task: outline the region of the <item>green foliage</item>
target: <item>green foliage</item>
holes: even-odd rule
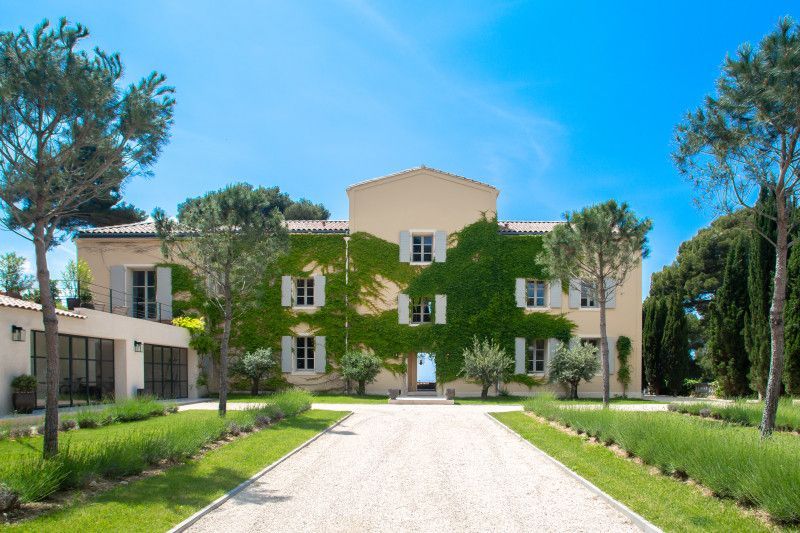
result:
[[[11,381],[11,388],[18,392],[32,392],[36,390],[37,382],[36,378],[34,376],[26,374],[15,376]]]
[[[619,336],[616,343],[617,355],[619,362],[619,367],[617,371],[617,379],[623,387],[623,397],[626,397],[626,392],[631,380],[631,368],[629,359],[632,349],[631,339],[625,335]]]
[[[261,380],[276,367],[276,362],[273,357],[271,348],[259,348],[255,350],[246,352],[236,358],[231,367],[231,373],[234,375],[244,377],[250,380],[252,384],[251,391],[252,394],[258,394]]]
[[[362,396],[366,393],[365,388],[366,384],[374,381],[381,369],[381,359],[366,350],[349,350],[340,358],[340,372],[343,377],[357,382],[358,386],[357,393]]]
[[[643,361],[644,379],[648,389],[653,394],[660,394],[664,393],[665,373],[664,359],[662,352],[662,341],[667,313],[667,305],[665,297],[649,296],[643,304]]]
[[[282,210],[285,218],[288,220],[327,220],[331,213],[321,204],[315,204],[305,198],[291,203]]]
[[[32,289],[34,282],[34,278],[30,275],[25,273],[24,269],[27,259],[13,252],[8,252],[0,256],[0,291],[15,296],[20,297]]]
[[[721,497],[733,499],[745,505],[753,505],[765,511],[775,520],[790,523],[800,522],[800,463],[796,459],[800,451],[800,439],[792,435],[776,435],[769,441],[760,441],[758,433],[751,428],[744,428],[668,413],[625,412],[612,410],[583,410],[562,408],[551,400],[538,398],[527,402],[525,407],[538,415],[594,437],[606,444],[615,444],[645,463],[656,467],[666,474],[688,477]]]
[[[490,386],[494,384],[504,381],[513,373],[514,359],[499,345],[490,338],[479,340],[476,335],[472,341],[472,345],[464,349],[462,355],[464,361],[462,373],[467,379],[481,384],[481,398],[486,400]]]
[[[205,331],[205,321],[203,317],[180,316],[173,318],[172,323],[173,325],[187,329],[192,334],[196,334]]]
[[[92,303],[92,293],[91,289],[94,281],[93,275],[87,262],[81,258],[76,261],[72,259],[68,261],[62,274],[62,279],[64,283],[64,288],[67,292],[68,297],[78,298],[80,303]]]
[[[788,393],[795,396],[800,395],[800,246],[796,246],[792,249],[788,266],[788,276],[789,281],[785,319],[786,364],[784,372],[784,384]]]
[[[690,363],[690,355],[688,345],[688,330],[684,307],[679,298],[674,297],[668,301],[663,336],[661,342],[661,351],[663,359],[664,377],[664,385],[669,394],[678,395],[684,393],[684,382],[688,374]]]
[[[551,382],[561,383],[569,386],[571,399],[578,399],[578,387],[581,380],[590,381],[600,369],[600,365],[597,352],[597,348],[591,345],[578,342],[571,347],[564,343],[559,343],[549,366],[549,374]]]
[[[707,402],[694,402],[690,403],[684,402],[671,403],[668,407],[672,411],[699,416],[705,416],[744,426],[755,427],[760,426],[763,409],[763,402],[756,403],[745,400],[738,400],[731,403]],[[800,405],[795,404],[790,398],[784,398],[780,400],[777,413],[775,430],[800,432]]]

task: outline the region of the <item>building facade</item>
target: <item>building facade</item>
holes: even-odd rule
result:
[[[279,359],[284,381],[315,390],[339,390],[345,385],[337,370],[337,360],[349,348],[367,348],[383,359],[385,368],[367,391],[385,394],[390,387],[409,392],[431,388],[455,388],[461,395],[477,394],[481,389],[460,376],[461,351],[474,337],[493,336],[515,357],[514,376],[500,387],[513,394],[528,394],[549,386],[546,368],[558,342],[599,342],[599,310],[590,286],[578,280],[560,281],[545,279],[538,261],[542,238],[557,222],[496,220],[498,190],[491,185],[422,166],[349,186],[349,221],[287,221],[292,249],[263,280],[256,312],[247,314],[234,328],[233,344],[241,350],[270,346]],[[94,274],[94,303],[115,313],[165,322],[188,309],[199,283],[188,284],[183,273],[178,281],[175,266],[165,263],[152,223],[146,222],[82,231],[76,240],[79,258],[86,261]],[[609,301],[607,324],[611,354],[611,394],[623,394],[623,385],[616,379],[619,362],[615,343],[621,336],[631,339],[630,382],[625,392],[631,396],[641,395],[641,267],[634,270]],[[578,388],[581,396],[600,396],[600,376]],[[213,389],[213,364],[202,371]],[[437,383],[419,377],[431,374],[431,364]]]

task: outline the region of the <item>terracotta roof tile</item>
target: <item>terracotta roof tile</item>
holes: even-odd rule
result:
[[[34,311],[41,311],[41,305],[37,303],[12,297],[0,293],[0,306],[23,309]],[[86,317],[77,313],[72,312],[59,309],[56,309],[56,314],[76,318],[84,319]]]
[[[512,235],[539,235],[549,233],[552,229],[562,222],[556,221],[498,221],[501,234]]]
[[[78,232],[78,237],[156,237],[154,221],[145,221],[135,223],[112,226],[85,229]],[[301,233],[344,234],[348,233],[348,221],[338,220],[287,220],[287,227],[290,233]]]

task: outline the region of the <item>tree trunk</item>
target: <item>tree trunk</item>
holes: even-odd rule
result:
[[[609,359],[609,353],[607,333],[606,314],[607,295],[606,291],[604,278],[599,278],[596,283],[598,284],[597,294],[599,295],[600,315],[600,328],[601,344],[600,348],[601,356],[601,366],[603,390],[603,409],[608,408],[610,399]]]
[[[787,279],[788,234],[787,203],[782,189],[778,188],[776,192],[776,263],[774,275],[774,286],[770,313],[771,357],[761,425],[761,439],[768,438],[774,429],[781,388],[784,362],[784,314]]]
[[[488,397],[488,391],[491,385],[492,384],[483,384],[482,386],[481,395],[481,399],[485,401]]]
[[[570,385],[570,398],[573,399],[577,400],[578,398],[578,392],[577,394],[578,386],[578,382],[571,382]]]
[[[255,396],[259,394],[259,389],[260,379],[258,378],[252,378],[251,389],[251,394]]]
[[[39,286],[47,355],[46,376],[46,394],[45,429],[43,447],[43,454],[45,458],[54,457],[58,452],[58,426],[59,422],[58,407],[58,397],[60,378],[59,373],[60,369],[58,347],[58,322],[50,284],[50,277],[46,256],[48,245],[45,239],[45,230],[43,224],[37,224],[34,228],[34,243],[37,271],[37,278]]]
[[[225,287],[224,320],[223,332],[220,347],[220,364],[219,401],[218,412],[220,417],[225,417],[227,409],[228,377],[228,354],[232,320],[232,305],[231,301],[230,288]]]
[[[359,381],[358,382],[358,392],[357,390],[358,395],[365,395],[365,388],[366,382],[362,380],[361,380]]]

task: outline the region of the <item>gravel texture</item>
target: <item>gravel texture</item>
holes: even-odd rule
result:
[[[519,409],[505,406],[431,406],[347,405],[354,415],[194,524],[190,531],[305,531],[495,531],[639,531],[624,515],[534,450],[487,418],[484,412]]]

